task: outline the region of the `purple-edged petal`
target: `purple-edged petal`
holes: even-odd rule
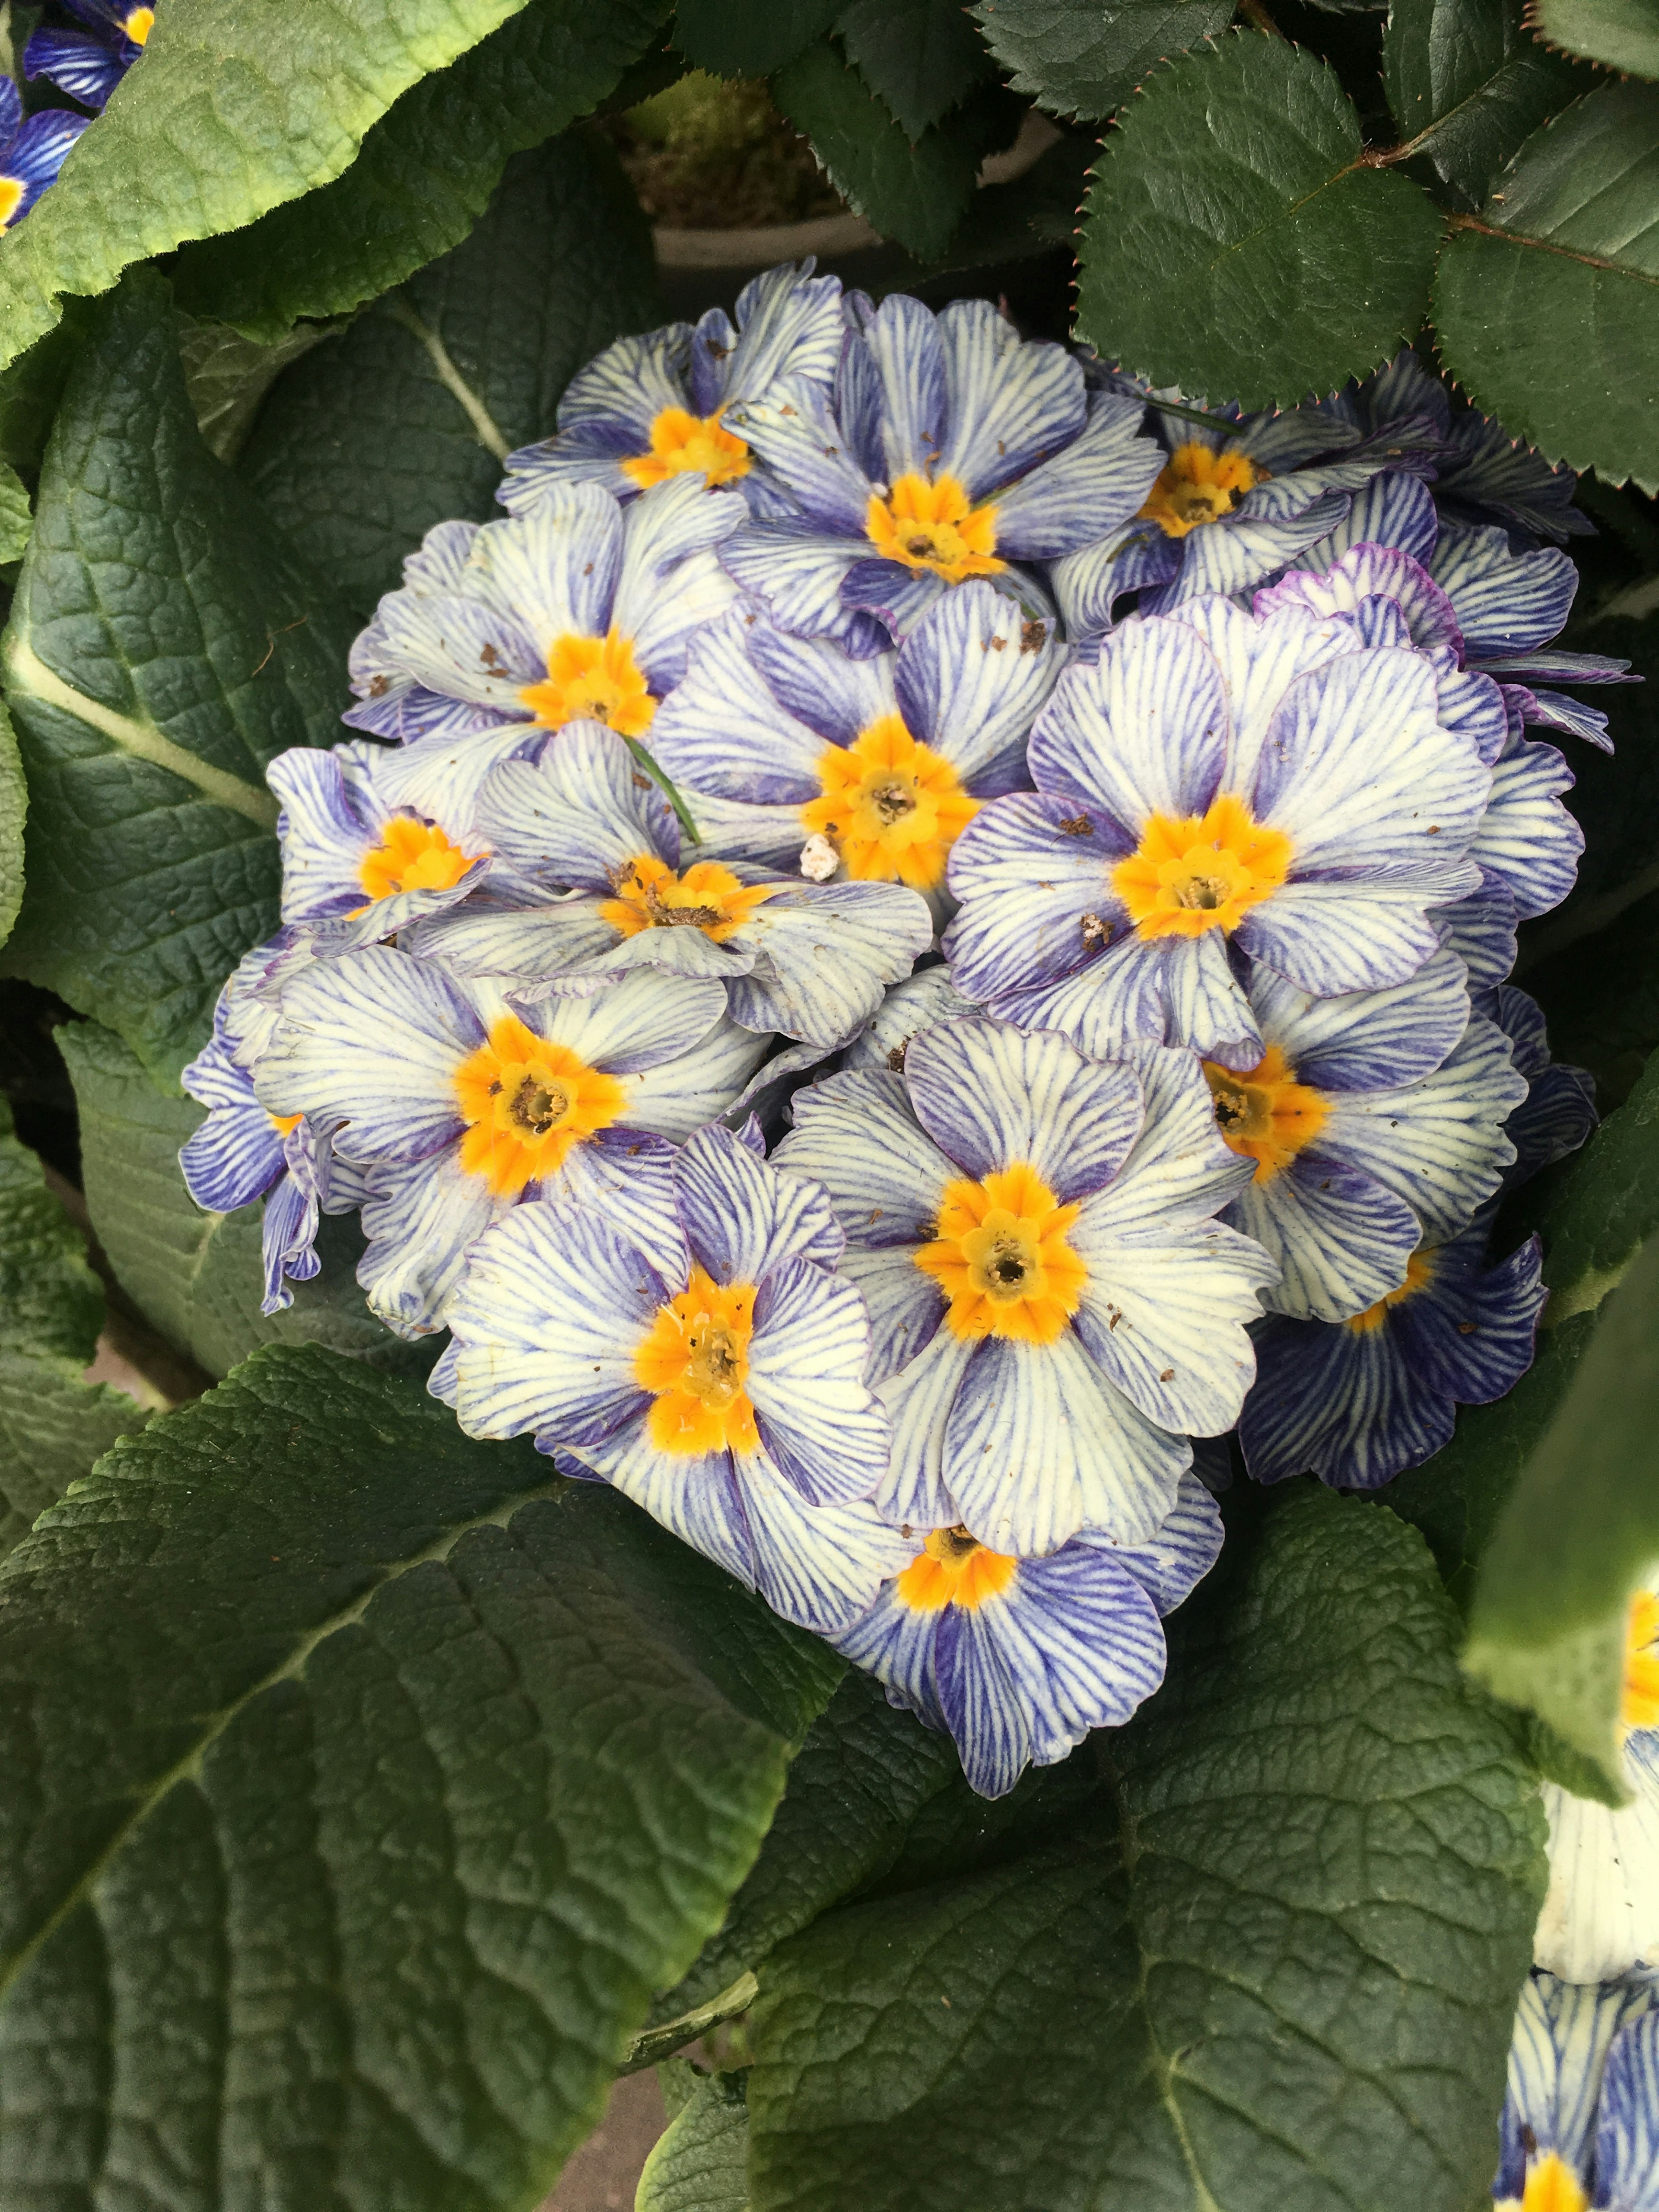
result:
[[[902,1570],[913,1547],[866,1503],[811,1506],[772,1470],[763,1455],[752,1455],[737,1461],[738,1489],[747,1529],[752,1584],[775,1613],[819,1636],[834,1637],[851,1628],[873,1604],[883,1583]]]
[[[873,1388],[908,1365],[932,1341],[945,1311],[945,1301],[937,1285],[915,1265],[916,1245],[908,1243],[884,1249],[848,1248],[840,1263],[840,1271],[860,1290],[869,1312],[872,1349],[868,1379]]]
[[[1251,975],[1250,997],[1266,1043],[1280,1048],[1297,1081],[1325,1091],[1372,1091],[1411,1082],[1439,1066],[1464,1035],[1470,1011],[1465,970],[1456,955],[1442,950],[1405,982],[1380,991],[1329,997],[1310,995],[1267,969],[1259,969]]]
[[[890,479],[907,468],[951,476],[963,483],[975,505],[1011,484],[1060,447],[1067,447],[1085,431],[1086,403],[1082,368],[1065,348],[1048,341],[1024,341],[1012,321],[987,300],[949,303],[936,320],[945,395],[940,444],[929,439],[932,381],[927,384],[927,400],[890,447]],[[893,307],[891,300],[879,311],[870,336],[881,362],[891,413],[896,348],[877,336]],[[1000,501],[999,544],[1002,538],[1001,512],[1018,504],[1024,482]],[[918,302],[906,301],[909,321],[921,337]],[[1138,422],[1142,410],[1130,403],[1115,402]],[[911,340],[918,368],[922,369],[927,349]]]
[[[810,1261],[797,1258],[768,1273],[757,1294],[745,1388],[755,1408],[763,1443],[779,1472],[812,1504],[847,1504],[872,1495],[887,1472],[891,1432],[887,1412],[866,1383],[872,1334],[866,1308],[854,1285],[830,1275]]]
[[[1073,441],[1002,492],[996,504],[996,544],[1000,556],[1024,561],[1049,560],[1075,553],[1135,518],[1164,463],[1164,452],[1154,439],[1139,434],[1144,410],[1139,402],[1097,394],[1091,404],[1088,423]]]
[[[1355,614],[1367,599],[1377,597],[1393,599],[1404,611],[1413,643],[1425,650],[1449,645],[1461,659],[1464,641],[1449,600],[1420,563],[1406,552],[1363,543],[1354,547],[1322,574],[1297,570],[1255,596],[1255,611],[1261,616],[1281,605],[1297,605],[1320,615]]]
[[[1272,1311],[1338,1322],[1376,1303],[1404,1279],[1409,1256],[1422,1237],[1422,1225],[1410,1205],[1361,1170],[1310,1148],[1267,1182],[1253,1181],[1236,1198],[1225,1217],[1234,1228],[1256,1242],[1279,1269],[1279,1279],[1263,1290],[1263,1304]]]
[[[1256,782],[1261,749],[1281,699],[1297,678],[1338,655],[1357,652],[1361,643],[1352,619],[1342,616],[1320,617],[1295,605],[1274,609],[1257,618],[1227,599],[1209,595],[1184,601],[1171,617],[1201,636],[1219,668],[1229,724],[1229,744],[1221,787],[1230,791],[1249,791]]]
[[[678,1157],[674,1181],[681,1218],[693,1255],[721,1284],[756,1284],[774,1269],[799,1260],[834,1269],[846,1240],[836,1220],[829,1192],[799,1173],[787,1174],[756,1154],[729,1130],[712,1126],[691,1136]]]
[[[1433,497],[1422,480],[1401,470],[1383,471],[1354,495],[1347,515],[1326,536],[1298,555],[1298,568],[1320,574],[1334,565],[1356,545],[1369,544],[1391,548],[1425,564],[1433,552],[1440,529]]]
[[[1513,893],[1517,916],[1523,920],[1547,912],[1565,898],[1573,887],[1584,842],[1583,830],[1559,798],[1577,781],[1561,753],[1553,746],[1521,738],[1513,744],[1494,768],[1492,796],[1470,848],[1470,857],[1486,870],[1502,877]]]
[[[1506,532],[1492,528],[1465,529],[1452,526],[1443,528],[1428,570],[1453,607],[1470,658],[1521,654],[1550,642],[1565,626],[1577,587],[1577,571],[1567,555],[1553,546],[1519,556],[1510,552]]]
[[[793,1105],[794,1127],[785,1135],[774,1155],[775,1165],[788,1173],[813,1178],[828,1190],[837,1220],[851,1245],[864,1248],[913,1247],[931,1238],[945,1184],[960,1172],[916,1122],[902,1076],[874,1070],[837,1073],[796,1094]]]
[[[850,570],[869,554],[868,541],[860,534],[857,538],[831,535],[806,520],[750,525],[721,544],[720,561],[738,587],[764,602],[774,621],[783,629],[804,636],[831,638],[856,658],[866,658],[890,643],[884,626],[873,616],[843,604],[841,588]]]
[[[868,550],[864,533],[872,486],[847,443],[825,392],[805,379],[787,376],[766,392],[734,404],[725,419],[726,427],[739,434],[786,486],[812,527],[839,538],[858,541],[860,551]]]
[[[927,1528],[951,1524],[960,1517],[960,1508],[945,1480],[945,1445],[951,1410],[974,1364],[986,1351],[985,1344],[962,1340],[946,1328],[939,1328],[912,1360],[882,1380],[877,1394],[889,1412],[893,1432],[889,1470],[876,1494],[876,1506],[894,1525]]]
[[[1453,903],[1436,908],[1431,918],[1438,927],[1443,945],[1464,962],[1471,989],[1487,988],[1502,981],[1513,969],[1516,957],[1516,916],[1513,896],[1507,884],[1493,872],[1483,872],[1480,890]]]
[[[1127,848],[1124,835],[1103,811],[1070,812],[1073,802],[1041,794],[1012,793],[982,808],[953,846],[948,872],[949,888],[962,907],[942,940],[954,982],[967,996],[981,1000],[1030,989],[1071,975],[1127,927],[1127,915],[1109,886],[1109,870]]]
[[[368,1244],[357,1267],[357,1279],[372,1311],[398,1335],[412,1339],[446,1326],[447,1301],[465,1273],[469,1252],[485,1230],[512,1209],[514,1201],[494,1196],[483,1177],[461,1170],[454,1148],[408,1166],[382,1164],[374,1170],[374,1194],[363,1205],[361,1221]]]
[[[1302,484],[1293,477],[1257,487],[1231,516],[1192,532],[1182,544],[1182,561],[1179,574],[1149,603],[1166,613],[1187,598],[1214,592],[1228,593],[1247,590],[1283,568],[1339,526],[1350,507],[1349,494],[1343,490]]]
[[[1032,777],[1043,792],[1103,811],[1133,846],[1150,815],[1202,816],[1218,788],[1226,757],[1228,722],[1220,670],[1203,641],[1185,623],[1154,618],[1131,625],[1108,638],[1095,665],[1069,669],[1033,729],[1028,757]]]
[[[911,735],[949,760],[963,786],[981,795],[1009,789],[1024,781],[1025,746],[1031,726],[1052,691],[1067,657],[1053,625],[1020,619],[1013,603],[982,580],[973,580],[941,598],[900,647],[894,672],[897,702]]]
[[[752,959],[750,971],[729,980],[726,996],[733,1018],[745,1025],[834,1048],[853,1036],[880,1004],[884,988],[904,976],[933,941],[933,924],[927,903],[919,894],[902,885],[848,881],[821,885],[787,884],[750,912],[727,943],[732,950]]]

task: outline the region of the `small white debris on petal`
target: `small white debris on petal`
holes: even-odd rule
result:
[[[799,856],[799,872],[805,878],[816,883],[825,882],[835,874],[840,863],[840,856],[830,840],[823,833],[815,833],[805,842]]]

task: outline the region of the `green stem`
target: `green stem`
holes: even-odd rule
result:
[[[642,742],[629,736],[624,741],[640,766],[659,787],[669,801],[686,836],[692,843],[701,845],[702,840],[688,805],[673,782],[662,769]]]
[[[1179,404],[1148,396],[1146,404],[1155,409],[1205,426],[1218,428],[1233,436],[1237,436],[1241,425],[1231,418],[1217,416]]]
[[[759,1991],[756,1976],[750,1971],[707,2003],[636,2037],[617,2070],[621,2075],[639,2071],[694,2042],[714,2027],[749,2010]]]

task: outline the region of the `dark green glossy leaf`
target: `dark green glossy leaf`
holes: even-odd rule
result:
[[[941,119],[973,87],[993,73],[992,59],[957,0],[851,0],[836,23],[848,55],[869,88],[884,102],[913,142]]]
[[[445,519],[500,516],[494,497],[506,452],[552,430],[557,401],[571,374],[620,332],[647,327],[658,313],[649,228],[609,146],[581,131],[514,160],[485,217],[465,242],[289,371],[266,404],[242,458],[241,472],[301,554],[366,616],[429,526]]]
[[[3,963],[118,1032],[164,1080],[204,1042],[218,988],[240,954],[276,926],[279,881],[275,801],[263,782],[264,764],[283,748],[337,739],[350,625],[231,475],[203,446],[187,397],[173,311],[160,278],[137,273],[100,311],[98,330],[73,368],[41,476],[36,522],[3,642],[6,686],[29,784],[24,902]]]
[[[1438,220],[1421,189],[1401,175],[1364,163],[1358,118],[1334,72],[1314,55],[1249,30],[1153,73],[1105,143],[1085,213],[1078,330],[1107,359],[1212,403],[1234,398],[1252,408],[1288,404],[1368,372],[1416,333],[1425,317],[1438,233]]]
[[[1659,79],[1659,20],[1646,0],[1529,0],[1528,21],[1539,37],[1566,52],[1632,76]]]
[[[42,2203],[89,2203],[112,2172],[136,2202],[205,2209],[252,2199],[299,2207],[394,2203],[404,2212],[531,2212],[602,2102],[652,1989],[682,1973],[753,1859],[796,1745],[828,1692],[838,1663],[610,1490],[560,1482],[530,1447],[477,1444],[418,1389],[316,1350],[267,1349],[216,1390],[122,1445],[0,1570],[0,2031],[9,2165]]]
[[[1115,0],[1115,4],[1088,4],[1088,0],[982,0],[969,11],[981,24],[988,44],[1016,91],[1033,95],[1040,106],[1065,118],[1103,118],[1121,106],[1158,62],[1190,50],[1226,28],[1234,14],[1228,0]]]
[[[1401,141],[1413,143],[1460,209],[1473,210],[1484,200],[1499,171],[1534,129],[1595,82],[1592,76],[1541,48],[1522,24],[1522,0],[1393,0],[1383,47],[1385,87]]]
[[[766,76],[792,61],[827,32],[836,17],[841,0],[680,0],[675,13],[673,40],[676,48],[693,66],[726,78]]]

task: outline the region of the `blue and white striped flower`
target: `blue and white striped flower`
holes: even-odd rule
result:
[[[562,1201],[526,1205],[482,1239],[448,1313],[454,1336],[428,1387],[452,1403],[468,1432],[494,1438],[528,1433],[569,1473],[607,1481],[762,1595],[780,1614],[822,1634],[846,1630],[912,1550],[866,1503],[886,1467],[890,1425],[866,1382],[870,1324],[856,1290],[833,1273],[842,1244],[825,1193],[760,1159],[753,1123],[744,1135],[705,1127],[673,1157],[667,1177],[628,1213]]]
[[[736,593],[715,553],[748,512],[738,493],[708,491],[700,475],[672,480],[625,507],[597,484],[557,486],[526,514],[481,526],[451,521],[436,526],[405,565],[403,587],[385,596],[351,652],[352,687],[361,702],[343,717],[349,726],[411,746],[385,786],[393,802],[438,817],[455,809],[457,776],[470,788],[525,739],[580,720],[599,720],[630,739],[646,736],[660,699],[684,674],[692,634],[723,612]]]
[[[18,86],[11,77],[0,75],[0,234],[23,220],[45,190],[55,181],[71,147],[89,125],[89,118],[57,109],[43,110],[24,119]]]
[[[843,330],[840,279],[814,276],[810,259],[779,265],[753,279],[738,295],[735,324],[720,307],[709,309],[695,326],[683,322],[616,341],[572,380],[559,403],[555,435],[508,454],[499,499],[514,514],[528,511],[557,485],[592,481],[623,500],[679,474],[697,471],[710,487],[736,483],[763,514],[783,504],[744,440],[724,423],[726,410],[742,401],[762,398],[781,377],[795,377],[824,389],[833,381],[841,356]]]
[[[1552,1060],[1543,1012],[1525,991],[1506,983],[1475,997],[1475,1010],[1498,1025],[1510,1040],[1514,1066],[1528,1085],[1527,1097],[1507,1118],[1503,1130],[1516,1155],[1503,1177],[1505,1190],[1519,1187],[1553,1162],[1570,1155],[1586,1141],[1597,1125],[1594,1078],[1583,1067]]]
[[[983,1011],[957,991],[944,965],[936,965],[921,969],[888,990],[882,1005],[846,1049],[842,1064],[845,1069],[876,1069],[902,1073],[909,1042],[923,1030],[943,1022],[978,1015]]]
[[[373,1188],[362,1216],[368,1246],[357,1273],[371,1308],[398,1334],[412,1337],[438,1328],[471,1243],[526,1196],[561,1196],[599,1207],[624,1229],[638,1216],[648,1237],[651,1199],[664,1188],[676,1141],[732,1106],[770,1043],[728,1021],[720,985],[638,971],[608,990],[532,1007],[509,1000],[495,982],[464,983],[400,949],[375,945],[309,963],[281,983],[276,1033],[255,1068],[256,1095],[271,1114],[306,1113]]]
[[[1522,1989],[1516,2013],[1505,2100],[1499,2124],[1500,2155],[1491,2192],[1498,2212],[1659,2212],[1659,1990],[1650,1975],[1582,1985],[1535,1971]]]
[[[991,800],[957,841],[948,878],[961,909],[943,940],[955,982],[1004,1018],[1061,1030],[1097,1054],[1141,1041],[1188,1046],[1233,1068],[1255,1066],[1265,1047],[1241,978],[1242,953],[1316,998],[1386,988],[1410,978],[1440,947],[1435,910],[1480,889],[1481,872],[1469,854],[1493,788],[1475,733],[1446,721],[1435,670],[1423,654],[1399,646],[1362,647],[1352,623],[1291,610],[1261,619],[1215,599],[1194,602],[1179,618],[1135,620],[1106,640],[1097,663],[1069,668],[1033,730],[1027,760],[1037,791]]]
[[[877,1500],[893,1522],[925,1529],[962,1525],[994,1552],[1022,1556],[1053,1552],[1084,1529],[1131,1545],[1151,1541],[1168,1515],[1191,1456],[1185,1433],[1217,1434],[1231,1426],[1253,1371],[1247,1328],[1273,1267],[1258,1247],[1214,1219],[1250,1171],[1220,1140],[1202,1073],[1190,1054],[1147,1051],[1133,1066],[1091,1060],[1054,1032],[1025,1032],[976,1016],[926,1030],[907,1046],[902,1073],[846,1070],[797,1095],[778,1164],[824,1183],[848,1243],[842,1268],[863,1290],[872,1316],[874,1371],[894,1419],[894,1461]]]
[[[781,380],[766,397],[731,407],[726,418],[788,493],[797,512],[746,528],[724,547],[721,558],[744,587],[765,601],[780,627],[806,636],[831,636],[860,656],[908,633],[939,594],[974,576],[987,576],[1034,615],[1053,611],[1030,564],[1073,552],[1136,514],[1163,459],[1160,447],[1139,434],[1143,409],[1139,398],[1088,387],[1083,365],[1060,345],[1024,340],[988,301],[955,301],[936,316],[916,300],[895,293],[876,307],[859,295],[846,301],[848,330],[833,392],[802,377]]]
[[[960,1526],[910,1533],[908,1563],[887,1583],[866,1615],[831,1639],[843,1654],[886,1685],[890,1702],[953,1736],[969,1784],[987,1798],[1005,1796],[1030,1763],[1046,1765],[1065,1759],[1091,1729],[1124,1724],[1162,1681],[1167,1657],[1161,1619],[1183,1601],[1219,1555],[1223,1530],[1214,1503],[1195,1477],[1186,1475],[1164,1525],[1143,1544],[1121,1546],[1097,1534],[1079,1534],[1046,1556],[1018,1557],[991,1551]]]
[[[1241,1072],[1206,1062],[1218,1125],[1230,1147],[1254,1164],[1254,1177],[1225,1213],[1230,1224],[1260,1243],[1281,1270],[1263,1301],[1273,1311],[1337,1322],[1373,1306],[1405,1279],[1410,1256],[1422,1239],[1451,1237],[1498,1188],[1516,1153],[1504,1125],[1528,1092],[1503,1029],[1471,1010],[1462,962],[1443,951],[1403,985],[1335,999],[1315,999],[1259,966],[1249,981],[1250,1002],[1266,1049],[1256,1067]]]
[[[1467,1228],[1443,1242],[1425,1241],[1410,1256],[1400,1283],[1371,1307],[1336,1323],[1274,1315],[1255,1332],[1257,1376],[1238,1425],[1248,1472],[1263,1484],[1310,1473],[1337,1489],[1372,1489],[1432,1455],[1452,1437],[1457,1404],[1487,1403],[1510,1390],[1532,1363],[1536,1323],[1547,1294],[1540,1278],[1540,1247],[1535,1236],[1494,1267],[1483,1264],[1495,1200]]]
[[[24,75],[30,79],[44,78],[94,111],[101,112],[112,92],[143,51],[154,24],[155,9],[145,0],[64,0],[64,3],[88,28],[81,32],[41,26],[31,33],[23,53]]]
[[[803,846],[817,840],[825,866],[853,879],[903,882],[925,893],[941,892],[951,846],[985,799],[1028,785],[1024,753],[1030,726],[1052,691],[1066,657],[1049,623],[1025,617],[987,580],[969,580],[928,608],[899,648],[856,661],[831,642],[788,635],[744,601],[696,642],[687,672],[653,726],[653,754],[685,796],[712,853],[793,868],[811,865]]]
[[[746,1030],[781,1034],[829,1051],[844,1042],[878,1007],[884,987],[905,975],[932,941],[933,922],[926,900],[902,885],[866,881],[820,884],[700,857],[683,842],[674,814],[617,738],[596,723],[579,723],[545,743],[539,759],[508,763],[495,771],[479,798],[478,823],[492,849],[521,886],[514,905],[474,902],[422,924],[414,933],[415,948],[459,975],[499,978],[522,993],[591,991],[642,969],[701,981],[722,993],[732,1019]]]

